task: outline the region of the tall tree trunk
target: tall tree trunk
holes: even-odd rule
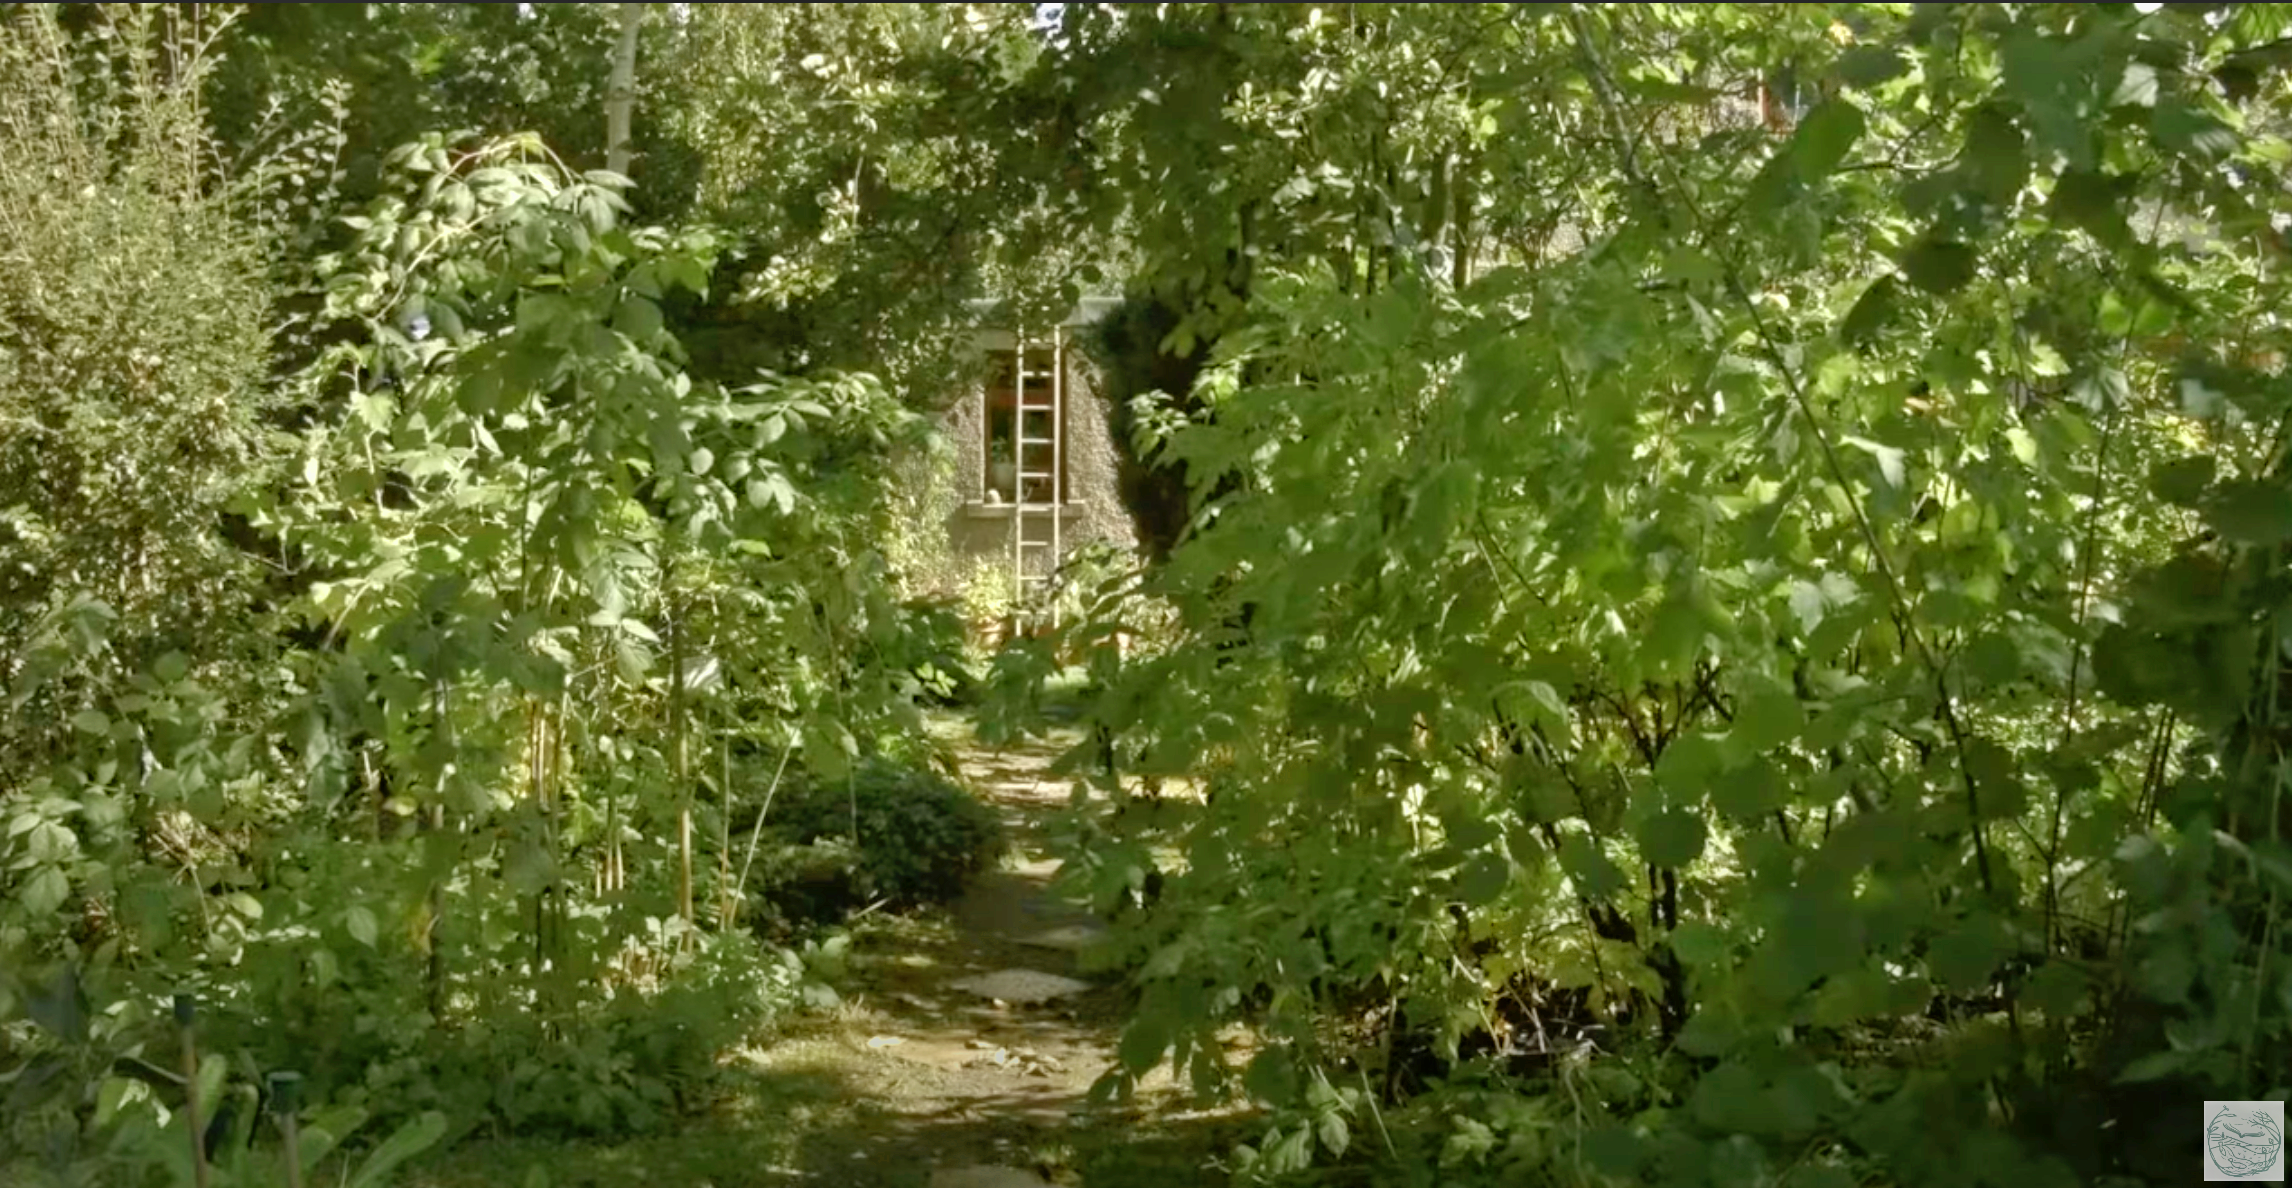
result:
[[[606,98],[606,118],[607,122],[606,169],[627,177],[630,163],[629,138],[635,87],[634,71],[644,5],[637,3],[621,3],[619,7],[620,35],[612,63]]]

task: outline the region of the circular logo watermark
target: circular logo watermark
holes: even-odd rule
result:
[[[2236,1102],[2206,1102],[2204,1142],[2207,1162],[2206,1180],[2281,1181],[2284,1150],[2283,1102],[2244,1101]]]

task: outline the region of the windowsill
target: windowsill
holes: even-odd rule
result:
[[[996,503],[974,500],[961,504],[961,514],[972,519],[995,519],[1010,518],[1016,505],[1011,503]],[[1086,505],[1085,501],[1070,500],[1058,506],[1061,511],[1081,511]],[[1029,508],[1042,508],[1048,505],[1030,504]]]

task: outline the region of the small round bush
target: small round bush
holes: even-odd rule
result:
[[[1004,845],[1003,826],[995,811],[958,786],[936,774],[878,760],[863,764],[849,781],[808,781],[774,812],[776,831],[789,842],[802,846],[852,836],[856,809],[856,877],[864,893],[899,908],[949,900],[960,894],[967,880],[999,859]]]

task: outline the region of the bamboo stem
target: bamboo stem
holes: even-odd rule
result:
[[[202,1108],[199,1080],[199,1062],[194,1032],[195,1006],[189,994],[177,994],[174,1000],[174,1014],[180,1030],[186,1101],[185,1124],[191,1150],[195,1188],[208,1188],[209,1177],[201,1118]]]
[[[673,570],[664,572],[664,586],[668,586],[670,662],[670,699],[669,708],[676,783],[679,790],[679,817],[678,821],[679,853],[678,901],[680,917],[688,927],[695,923],[693,884],[693,847],[692,832],[693,794],[685,716],[685,626],[676,606],[673,589]]]

